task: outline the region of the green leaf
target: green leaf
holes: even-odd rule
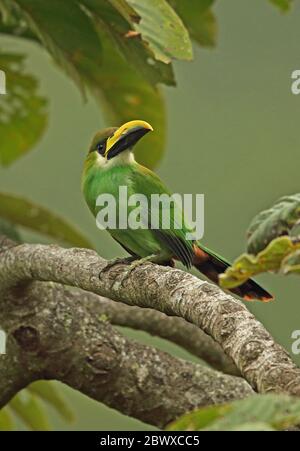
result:
[[[300,400],[289,396],[268,394],[269,395],[255,395],[240,401],[236,401],[230,404],[213,406],[196,410],[183,416],[179,419],[169,425],[168,430],[182,430],[195,431],[199,430],[214,431],[247,430],[282,430],[299,424],[300,420]]]
[[[160,83],[173,86],[175,83],[173,71],[171,64],[165,64],[155,59],[153,54],[148,47],[142,40],[139,35],[130,36],[132,29],[132,22],[138,21],[139,17],[135,13],[124,0],[81,0],[81,2],[89,11],[94,19],[96,28],[100,30],[99,35],[102,42],[104,30],[114,43],[128,65],[128,63],[132,66],[132,70],[139,73],[144,77],[146,81],[153,85]],[[105,62],[104,60],[101,72],[99,71],[97,87],[102,81],[102,70],[105,70]],[[115,79],[112,74],[112,81]],[[116,84],[113,88],[117,88]]]
[[[169,0],[169,2],[174,8],[180,17],[181,17],[191,36],[200,46],[207,47],[215,46],[217,35],[217,24],[215,16],[210,8],[214,2],[214,0]]]
[[[73,226],[59,216],[51,212],[45,208],[26,199],[10,194],[0,193],[0,217],[19,225],[49,236],[53,238],[67,242],[77,247],[92,248],[92,244]]]
[[[166,63],[170,63],[172,59],[187,60],[191,60],[193,56],[192,46],[190,40],[189,35],[180,18],[166,0],[125,0],[140,17],[140,21],[132,20],[132,25],[134,29],[141,34],[143,40],[147,42],[156,59]]]
[[[97,64],[93,69],[91,78],[88,73],[81,73],[88,87],[104,109],[109,125],[119,125],[135,118],[139,118],[149,121],[155,128],[156,132],[138,145],[137,160],[153,168],[161,158],[165,145],[165,136],[166,122],[164,101],[159,90],[149,85],[149,80],[153,86],[162,81],[167,84],[174,84],[172,65],[156,61],[148,47],[139,39],[125,38],[126,33],[132,29],[131,25],[118,10],[122,10],[124,15],[129,14],[132,21],[132,11],[128,4],[123,1],[116,0],[111,3],[105,0],[80,0],[88,19],[98,36],[99,41],[103,42],[102,65]],[[66,14],[65,9],[59,11],[59,5],[66,2],[55,2],[50,5],[60,18],[57,24],[59,32],[55,38],[56,46],[49,46],[49,40],[44,37],[48,50],[54,52],[60,45],[62,22],[69,20],[69,13],[63,20],[63,14]],[[39,23],[39,27],[44,30],[44,21],[48,32],[52,36],[51,20],[55,23],[52,13],[48,24],[47,10],[38,8],[32,11],[32,15]],[[29,0],[26,4],[21,0],[17,0],[30,13],[29,6],[37,0]],[[117,47],[112,43],[112,38],[117,43]],[[114,8],[113,4],[118,5],[118,9]],[[40,21],[38,13],[43,17]]]
[[[230,267],[222,274],[219,277],[220,286],[227,290],[238,286],[242,284],[250,278],[258,274],[269,271],[278,272],[285,272],[285,265],[289,265],[287,258],[300,248],[300,241],[287,236],[283,236],[273,240],[266,248],[255,256],[251,254],[243,254],[235,260],[231,267]]]
[[[27,388],[18,393],[4,409],[0,410],[0,430],[14,430],[14,417],[18,417],[27,428],[37,431],[50,430],[50,427],[47,416],[47,411],[44,407],[42,401],[44,401],[56,410],[59,415],[68,422],[72,422],[74,418],[73,413],[69,406],[67,401],[53,383],[49,381],[39,381],[32,384]]]
[[[7,408],[4,408],[0,410],[0,431],[12,431],[14,428],[12,416]]]
[[[32,395],[28,390],[21,392],[12,399],[9,404],[10,409],[24,422],[26,426],[35,431],[50,431],[50,426],[48,420],[43,407],[36,396]]]
[[[45,401],[55,409],[60,416],[68,422],[72,422],[74,419],[74,415],[65,398],[61,394],[60,392],[52,382],[39,381],[32,384],[27,389],[32,393],[36,395],[41,399]]]
[[[84,81],[87,80],[92,83],[97,83],[97,74],[101,71],[102,57],[101,43],[91,20],[83,10],[78,2],[74,1],[69,1],[53,0],[49,1],[31,0],[12,0],[13,4],[21,9],[16,11],[23,14],[24,20],[28,23],[30,28],[35,32],[45,47],[55,60],[77,84],[82,90],[84,87]]]
[[[28,25],[24,20],[22,13],[21,14],[16,10],[16,6],[9,0],[0,0],[0,33],[2,33],[18,37],[23,37],[34,41],[39,43],[40,42],[37,36],[29,29]]]
[[[201,430],[207,427],[219,418],[223,416],[233,409],[230,405],[219,405],[217,406],[209,406],[205,408],[193,411],[182,416],[178,419],[168,425],[167,430],[174,431],[186,431],[184,430],[192,431],[196,431]]]
[[[0,95],[0,134],[1,138],[0,149],[0,164],[5,165],[9,165],[16,159],[28,152],[38,141],[42,135],[47,124],[46,99],[42,97],[38,94],[38,83],[34,78],[24,72],[24,57],[20,55],[5,53],[0,53],[0,69],[6,73],[6,95]]]
[[[300,194],[293,194],[295,195],[282,197],[270,208],[259,213],[253,220],[248,230],[247,235],[248,240],[247,251],[252,254],[256,254],[267,246],[273,239],[282,235],[292,233],[293,228],[300,219]]]
[[[5,235],[9,238],[17,242],[21,242],[21,238],[20,235],[17,230],[16,226],[9,221],[6,220],[0,217],[0,235]]]
[[[276,429],[266,423],[260,422],[257,422],[253,423],[245,423],[242,425],[226,429],[228,430],[226,431],[252,431],[250,432],[257,431],[267,431],[271,432],[272,431],[276,431]]]
[[[300,255],[299,250],[300,246],[298,225],[300,221],[300,193],[295,195],[283,197],[276,202],[272,207],[259,213],[253,220],[248,230],[248,253],[242,255],[236,259],[231,267],[227,269],[225,273],[220,276],[220,285],[225,289],[233,288],[240,285],[253,276],[257,274],[270,271],[284,273],[282,274],[300,273]]]
[[[152,168],[157,165],[162,157],[165,148],[166,128],[166,114],[164,101],[159,89],[153,87],[146,82],[140,74],[130,67],[118,52],[104,33],[102,33],[103,51],[103,57],[104,63],[101,75],[101,81],[96,89],[94,86],[93,91],[101,105],[107,118],[108,124],[117,126],[127,121],[134,119],[142,119],[148,121],[154,128],[155,132],[142,141],[137,145],[135,154],[138,161],[148,167]]]
[[[289,254],[282,260],[281,267],[281,272],[286,275],[292,274],[296,274],[299,275],[300,273],[300,250],[297,250]]]
[[[293,0],[269,0],[270,2],[279,8],[282,12],[286,12],[289,11],[293,3]]]
[[[110,4],[118,11],[119,11],[122,16],[127,19],[128,23],[131,23],[132,21],[137,22],[139,22],[140,18],[140,17],[136,12],[129,4],[126,0],[109,0]]]
[[[167,65],[155,60],[147,45],[140,39],[130,39],[125,35],[132,30],[132,24],[133,16],[136,17],[136,13],[128,14],[131,10],[124,0],[71,0],[67,3],[59,0],[53,0],[49,2],[42,2],[38,0],[12,0],[10,8],[10,15],[18,23],[26,24],[12,29],[8,25],[3,29],[14,34],[19,33],[31,39],[35,36],[44,46],[55,60],[84,92],[85,85],[98,85],[103,65],[101,41],[95,29],[95,24],[90,15],[90,11],[95,12],[103,21],[100,28],[108,28],[112,31],[111,36],[122,49],[125,57],[147,80],[153,84],[160,82],[171,85],[175,84],[171,65]],[[0,0],[0,5],[4,0]]]

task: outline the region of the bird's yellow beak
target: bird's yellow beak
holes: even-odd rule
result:
[[[108,138],[106,143],[105,158],[110,159],[117,155],[124,150],[131,148],[135,144],[147,133],[153,130],[152,126],[148,123],[144,121],[140,120],[135,120],[126,123],[116,130],[112,136]]]

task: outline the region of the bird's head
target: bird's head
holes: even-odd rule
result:
[[[119,128],[111,127],[113,128],[108,128],[97,133],[93,139],[90,148],[89,153],[96,152],[100,156],[107,161],[117,157],[126,150],[130,151],[133,147],[144,135],[153,130],[152,126],[147,122],[139,120],[135,120],[126,123]]]

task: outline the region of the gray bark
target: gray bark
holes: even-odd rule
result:
[[[119,264],[107,269],[107,262],[94,252],[82,249],[64,249],[57,246],[31,245],[27,244],[17,245],[4,238],[0,243],[0,267],[1,321],[8,327],[10,351],[5,365],[0,368],[1,380],[7,377],[8,383],[0,385],[2,405],[21,387],[38,378],[55,378],[123,412],[160,427],[183,412],[195,407],[247,396],[254,392],[243,379],[219,373],[201,366],[175,359],[164,353],[127,340],[96,316],[95,312],[105,313],[119,324],[142,328],[182,343],[184,338],[176,331],[183,319],[190,323],[194,334],[196,328],[212,337],[211,344],[218,357],[220,367],[230,364],[232,372],[239,371],[255,391],[262,393],[273,391],[300,396],[300,372],[284,349],[274,342],[271,336],[240,301],[225,293],[218,287],[179,270],[146,263],[129,272],[126,265]],[[103,300],[99,295],[121,303],[119,312],[116,304]],[[137,307],[156,311],[143,310],[145,317],[137,313]],[[221,363],[222,350],[229,358]],[[63,285],[74,286],[77,290],[65,289]],[[168,319],[161,314],[179,317]],[[188,339],[185,346],[193,349]],[[153,326],[157,319],[161,324]],[[147,316],[151,325],[147,327]],[[133,314],[130,322],[130,310]]]
[[[151,308],[172,316],[178,316],[197,326],[219,343],[228,356],[232,359],[241,373],[254,389],[261,393],[273,391],[300,395],[300,371],[283,348],[277,344],[259,321],[249,312],[244,304],[210,283],[202,281],[192,275],[177,269],[162,267],[149,263],[138,267],[128,275],[127,265],[118,264],[105,271],[106,261],[93,251],[81,249],[64,249],[57,246],[29,245],[25,244],[11,248],[2,253],[0,260],[0,286],[9,287],[29,280],[52,281],[78,287],[129,305]],[[271,308],[271,304],[266,304],[266,308]]]
[[[173,357],[161,351],[127,339],[114,329],[101,313],[101,299],[77,289],[71,289],[58,284],[34,282],[28,286],[12,290],[8,296],[2,295],[0,306],[1,325],[8,334],[7,351],[6,355],[0,357],[0,407],[4,406],[14,394],[31,382],[41,379],[55,379],[67,384],[71,387],[121,412],[161,428],[182,414],[194,408],[243,398],[252,394],[252,389],[243,379],[223,374],[209,368]]]
[[[107,298],[97,296],[97,305],[98,311],[105,315],[113,325],[128,327],[132,329],[145,331],[154,336],[158,336],[174,343],[206,362],[212,367],[224,373],[233,375],[240,376],[240,372],[234,364],[232,360],[226,355],[218,343],[196,326],[185,321],[184,319],[176,317],[171,317],[153,309],[141,308],[134,306],[130,306],[112,301]],[[87,293],[89,297],[96,296],[91,293]]]

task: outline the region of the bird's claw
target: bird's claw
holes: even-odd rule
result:
[[[127,264],[131,264],[138,258],[134,256],[130,256],[132,257],[118,258],[116,258],[108,261],[105,266],[102,270],[101,273],[107,272],[108,271],[113,267],[118,264],[129,265]]]
[[[120,282],[121,282],[121,286],[125,280],[129,278],[131,274],[137,267],[141,266],[146,263],[151,261],[153,257],[154,256],[150,256],[143,258],[133,261],[123,275]]]

